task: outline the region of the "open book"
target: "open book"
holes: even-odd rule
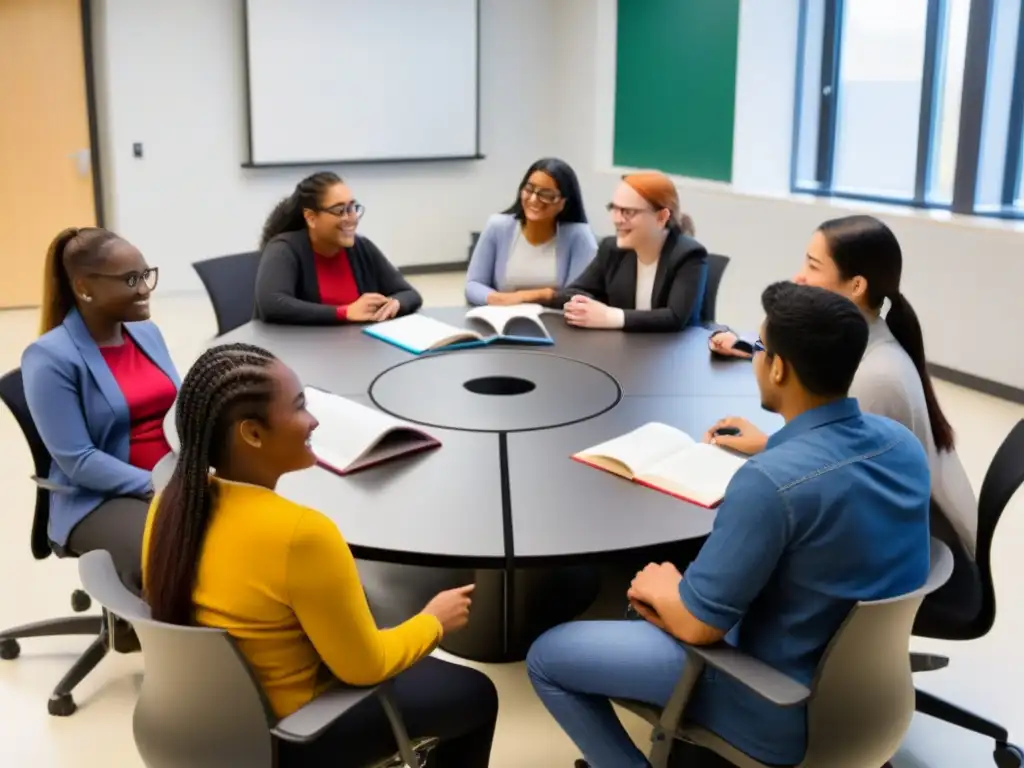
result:
[[[541,344],[550,345],[553,341],[540,319],[542,308],[534,303],[511,306],[483,306],[472,309],[466,315],[471,328],[461,328],[417,313],[365,327],[365,333],[416,354],[432,351],[477,347],[497,343]]]
[[[745,463],[746,459],[716,446],[697,442],[680,430],[657,422],[650,422],[628,433],[573,455],[572,459],[704,507],[712,508],[719,504],[734,473]]]
[[[304,389],[307,409],[320,423],[311,438],[311,447],[320,465],[341,475],[347,475],[394,458],[441,446],[440,441],[417,428],[385,413],[345,398],[310,387]]]

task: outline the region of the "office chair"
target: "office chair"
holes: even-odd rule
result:
[[[965,616],[956,611],[956,607],[925,600],[914,628],[913,635],[945,640],[973,640],[985,636],[994,624],[996,612],[996,598],[991,569],[991,549],[996,528],[1008,503],[1024,481],[1024,419],[1012,429],[999,448],[989,467],[982,485],[978,506],[978,535],[975,559],[981,582],[981,610],[972,616]],[[1009,735],[1007,729],[925,691],[918,690],[916,696],[916,710],[921,713],[993,739],[996,743],[993,757],[998,768],[1020,768],[1024,763],[1024,754],[1020,748],[1008,742]],[[911,658],[914,671],[922,672],[944,668],[950,660],[942,656],[914,653]]]
[[[113,643],[107,624],[100,615],[88,615],[45,620],[0,631],[0,660],[15,660],[20,654],[19,639],[73,635],[95,636],[94,640],[52,691],[48,704],[49,714],[57,716],[69,716],[75,711],[76,705],[72,697],[72,691],[105,656]],[[31,451],[35,474],[31,477],[37,484],[35,508],[31,533],[31,551],[36,560],[42,560],[55,553],[58,557],[73,556],[61,548],[51,544],[47,535],[51,491],[55,488],[46,480],[52,460],[39,435],[27,406],[20,368],[16,369],[0,377],[0,398],[12,413],[21,429]],[[77,614],[88,610],[92,604],[87,592],[74,590],[71,600],[72,608]]]
[[[471,232],[471,242],[468,251],[467,266],[471,258],[481,234],[480,232]]]
[[[217,336],[221,336],[249,322],[253,318],[256,277],[261,254],[257,252],[248,252],[218,257],[191,264],[203,283],[213,306],[218,326]]]
[[[944,543],[932,538],[930,572],[925,584],[914,592],[885,600],[857,602],[827,647],[809,688],[763,663],[723,643],[707,647],[686,646],[688,660],[678,684],[665,708],[624,700],[615,702],[653,724],[653,745],[649,759],[653,768],[666,768],[674,739],[684,739],[719,755],[740,768],[767,768],[712,732],[684,720],[687,701],[707,665],[745,685],[756,694],[779,706],[807,705],[808,741],[806,755],[797,768],[861,768],[884,765],[897,751],[914,713],[914,687],[907,653],[914,618],[924,597],[946,582],[953,569],[953,556]]]
[[[261,688],[231,637],[225,631],[201,627],[172,625],[154,621],[146,604],[123,586],[108,552],[95,550],[79,558],[79,574],[84,587],[108,612],[130,622],[140,638],[146,667],[133,719],[134,740],[147,768],[220,768],[224,766],[245,766],[249,768],[273,768],[276,764],[276,746],[279,740],[301,743],[313,741],[341,716],[365,700],[377,696],[389,720],[400,752],[378,765],[421,767],[437,738],[410,740],[400,714],[390,696],[390,685],[360,688],[342,686],[329,690],[292,715],[279,720],[273,714]]]
[[[707,279],[701,313],[701,323],[705,325],[714,323],[716,315],[716,299],[724,272],[730,261],[728,256],[713,254],[708,254],[707,261],[708,268]]]

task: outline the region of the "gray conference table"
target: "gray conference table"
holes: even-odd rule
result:
[[[487,661],[521,660],[531,640],[545,628],[545,611],[538,606],[558,589],[556,574],[603,563],[615,555],[704,538],[710,531],[715,513],[572,461],[571,454],[655,420],[676,426],[696,438],[719,416],[740,414],[770,433],[782,425],[779,418],[762,410],[748,363],[711,360],[707,347],[708,330],[690,329],[678,334],[641,334],[573,329],[555,314],[542,316],[556,344],[549,347],[504,346],[416,356],[362,333],[359,327],[293,327],[252,322],[217,339],[213,343],[245,342],[267,348],[297,372],[303,383],[342,395],[423,426],[443,443],[439,450],[395,460],[344,478],[318,467],[283,477],[277,490],[287,498],[318,509],[333,519],[360,560],[411,566],[412,580],[432,588],[476,580],[472,626],[445,642],[444,648],[465,657]],[[466,308],[423,309],[424,314],[462,327]],[[178,447],[171,413],[166,426],[171,446]]]

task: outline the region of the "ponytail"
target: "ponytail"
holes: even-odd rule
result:
[[[342,183],[341,177],[331,171],[321,171],[307,177],[298,183],[291,195],[281,200],[270,213],[263,227],[259,246],[261,251],[274,237],[287,232],[301,231],[306,228],[304,209],[317,210],[320,199],[324,192],[333,185]]]
[[[40,328],[40,336],[61,325],[71,308],[77,306],[71,280],[71,273],[75,270],[98,264],[102,257],[102,247],[120,237],[107,229],[91,228],[67,228],[58,233],[48,248],[45,261]]]
[[[75,304],[73,291],[64,262],[64,255],[69,243],[79,235],[78,228],[68,228],[63,230],[53,239],[48,248],[45,260],[39,335],[43,335],[61,324],[68,313]]]
[[[694,220],[688,213],[680,212],[670,220],[670,228],[674,228],[678,233],[692,238],[696,235]]]
[[[266,408],[274,394],[274,382],[268,370],[275,358],[265,350],[245,344],[215,346],[203,353],[186,375],[178,395],[176,422],[181,448],[173,473],[157,504],[148,550],[148,559],[144,580],[145,594],[155,621],[189,626],[194,620],[193,595],[201,552],[215,499],[215,488],[210,481],[210,470],[224,464],[231,427],[242,419],[266,420]]]
[[[929,419],[935,445],[941,451],[948,451],[954,449],[954,434],[951,426],[941,410],[927,368],[922,331],[916,313],[902,293],[897,292],[890,300],[891,305],[886,317],[886,322],[893,336],[908,354],[919,374],[926,402]]]

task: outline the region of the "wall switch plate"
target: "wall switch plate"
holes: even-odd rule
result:
[[[137,142],[132,145],[133,156],[136,158],[143,158],[143,146],[141,142]]]

